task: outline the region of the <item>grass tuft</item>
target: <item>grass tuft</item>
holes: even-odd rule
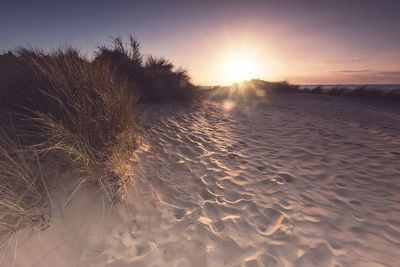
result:
[[[93,184],[112,202],[123,201],[126,195],[127,187],[133,180],[130,162],[133,154],[140,144],[139,130],[136,121],[136,107],[139,102],[175,102],[191,103],[197,98],[197,94],[186,69],[176,67],[169,61],[163,58],[145,57],[140,53],[140,43],[131,35],[127,43],[120,37],[113,38],[113,47],[99,46],[92,62],[88,60],[71,47],[64,47],[49,53],[36,49],[21,48],[0,56],[0,154],[0,238],[5,238],[24,226],[43,220],[47,213],[50,217],[51,202],[48,184],[52,185],[51,190],[57,186],[59,181],[48,174],[61,160],[79,172],[77,186],[86,183]],[[46,205],[50,208],[45,213],[42,207]]]
[[[0,137],[0,243],[11,236],[18,230],[26,226],[35,224],[44,220],[45,216],[48,212],[42,208],[48,198],[47,181],[41,171],[40,165],[37,154],[34,150],[28,150],[24,149],[10,138],[2,131]]]
[[[127,79],[138,87],[140,97],[139,101],[142,103],[176,103],[178,102],[187,104],[198,100],[198,88],[191,83],[187,70],[181,67],[175,67],[172,62],[162,57],[158,58],[150,55],[146,57],[140,52],[140,45],[136,38],[131,35],[128,42],[124,42],[121,37],[112,38],[112,47],[103,46],[99,46],[95,54],[95,58],[94,62],[101,62],[106,63],[120,75]]]
[[[2,105],[13,112],[17,127],[24,137],[24,142],[34,146],[41,153],[62,152],[70,158],[80,172],[82,182],[94,182],[107,196],[111,201],[123,199],[127,183],[132,179],[127,167],[132,154],[139,144],[135,120],[135,107],[137,100],[130,84],[124,79],[115,75],[107,65],[88,62],[72,49],[68,48],[58,50],[50,54],[45,54],[39,51],[23,49],[18,50],[14,59],[18,62],[15,69],[8,69],[7,75],[13,77],[22,68],[23,77],[15,77],[14,82],[6,91],[14,90],[14,96]]]

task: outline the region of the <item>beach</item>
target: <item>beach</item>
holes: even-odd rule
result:
[[[125,203],[110,205],[96,192],[83,186],[69,201],[70,188],[68,184],[52,192],[51,223],[40,230],[28,228],[21,231],[2,250],[1,266],[220,266],[316,266],[320,267],[331,266],[397,266],[400,259],[400,163],[400,110],[393,104],[378,105],[334,97],[294,93],[271,95],[259,100],[237,101],[230,99],[206,100],[201,104],[185,107],[167,104],[143,104],[138,108],[143,130],[142,144],[132,159],[133,183],[129,188]],[[66,169],[64,176],[77,175]]]

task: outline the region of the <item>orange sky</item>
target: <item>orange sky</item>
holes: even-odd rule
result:
[[[226,64],[230,62],[229,58],[236,54],[250,58],[253,63],[253,78],[259,78],[267,80],[288,80],[295,83],[307,84],[364,83],[400,83],[400,52],[392,51],[381,51],[375,54],[365,50],[355,51],[354,44],[350,41],[330,38],[322,39],[318,36],[294,35],[291,29],[281,26],[262,31],[256,24],[236,26],[232,25],[218,29],[211,29],[205,32],[206,38],[201,37],[197,40],[191,40],[192,45],[178,50],[167,50],[159,55],[168,55],[177,63],[188,67],[195,83],[213,85],[217,84],[224,85],[230,84],[234,81],[234,77],[226,77]]]

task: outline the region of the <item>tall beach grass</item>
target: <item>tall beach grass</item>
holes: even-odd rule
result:
[[[109,47],[105,45],[99,46],[95,54],[94,62],[102,62],[107,64],[120,75],[124,77],[137,87],[140,96],[139,101],[142,103],[179,103],[188,104],[198,100],[199,90],[191,81],[187,69],[180,67],[175,67],[172,62],[162,57],[156,57],[149,55],[143,55],[140,49],[140,44],[135,37],[131,35],[126,42],[122,37],[112,38],[112,43]]]
[[[49,214],[49,210],[44,208],[45,205],[49,206],[48,182],[46,176],[42,173],[38,156],[34,150],[23,148],[17,142],[12,140],[7,134],[1,131],[0,136],[0,244],[11,236],[17,231],[28,225],[36,224],[45,220]]]
[[[140,144],[140,130],[137,123],[136,107],[138,103],[158,103],[172,102],[191,103],[197,99],[196,88],[191,82],[187,70],[182,68],[177,68],[167,59],[141,55],[139,42],[131,36],[126,44],[122,38],[114,38],[112,46],[99,46],[92,62],[69,46],[49,52],[33,49],[22,48],[0,55],[0,231],[0,239],[10,236],[23,227],[43,220],[51,212],[42,208],[51,205],[51,191],[61,182],[52,175],[46,175],[60,160],[65,161],[79,175],[68,181],[78,186],[85,183],[93,186],[101,192],[112,202],[119,202],[125,199],[128,184],[135,182],[132,176],[131,158]]]
[[[115,74],[109,66],[102,63],[91,63],[70,47],[49,53],[31,49],[19,49],[0,58],[0,121],[1,125],[0,138],[0,238],[6,238],[25,226],[41,221],[49,211],[44,211],[43,206],[49,206],[49,191],[58,185],[55,176],[45,176],[57,163],[52,164],[51,160],[66,159],[71,167],[78,170],[79,175],[72,183],[79,185],[84,183],[92,184],[112,202],[124,200],[127,186],[132,180],[130,159],[140,142],[139,130],[136,124],[135,111],[137,100],[134,88],[126,79]]]

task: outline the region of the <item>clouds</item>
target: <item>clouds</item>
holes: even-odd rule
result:
[[[216,84],[221,82],[217,72],[210,73],[216,57],[210,51],[210,47],[217,51],[231,40],[235,45],[243,40],[254,43],[260,53],[260,64],[264,64],[263,73],[259,78],[270,79],[279,79],[283,77],[303,77],[291,81],[296,82],[305,81],[314,82],[332,80],[336,82],[348,82],[352,79],[364,82],[382,82],[386,76],[391,83],[396,79],[400,82],[399,74],[400,66],[400,17],[397,12],[400,8],[400,1],[392,0],[379,1],[375,0],[325,1],[311,0],[288,0],[216,1],[212,0],[196,1],[185,1],[181,0],[159,1],[154,0],[142,1],[117,0],[113,1],[77,0],[55,2],[48,0],[31,1],[25,0],[5,0],[9,2],[0,8],[0,39],[0,51],[27,44],[47,49],[55,48],[60,42],[68,41],[90,54],[94,46],[106,41],[108,36],[133,33],[139,38],[146,52],[162,55],[189,68],[195,82]]]
[[[378,72],[379,75],[392,76],[400,77],[400,70],[396,71],[382,71]]]
[[[320,65],[329,65],[344,64],[363,63],[364,63],[379,59],[378,57],[353,57],[355,58],[341,59],[323,59],[312,61],[311,64]]]
[[[337,81],[333,83],[348,83],[371,84],[377,83],[384,84],[396,84],[400,83],[400,67],[399,69],[387,70],[362,69],[353,69],[333,70],[329,72],[330,76],[330,81]]]
[[[334,70],[329,72],[334,74],[351,75],[360,75],[379,76],[387,76],[400,77],[400,70],[395,70],[383,71],[367,69],[363,69],[359,70]]]
[[[317,78],[315,75],[312,79],[312,83],[317,82],[318,84],[318,79],[322,80],[327,83],[363,83],[361,84],[370,83],[400,83],[400,54],[397,52],[383,52],[383,53],[371,56],[364,56],[336,59],[320,59],[312,61],[309,65],[312,72],[318,73]]]
[[[373,71],[369,69],[365,69],[363,70],[337,70],[329,71],[332,73],[344,74],[365,73],[369,73]]]

